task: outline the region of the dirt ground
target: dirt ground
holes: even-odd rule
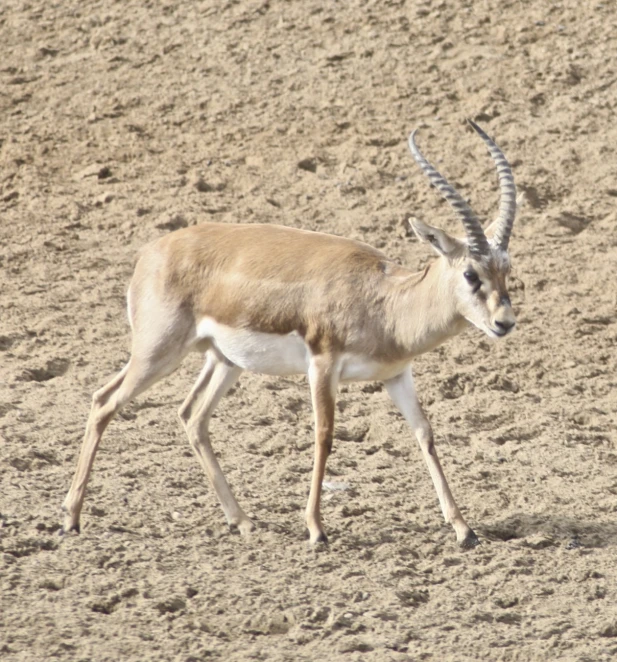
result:
[[[3,0],[0,11],[0,656],[4,660],[460,660],[610,660],[617,654],[617,451],[617,344],[617,178],[617,9],[613,2],[478,0],[233,1]],[[99,452],[84,507],[81,535],[59,536],[60,508],[74,470],[92,393],[126,363],[129,345],[124,296],[139,246],[175,228],[207,221],[280,223],[364,240],[411,267],[427,265],[431,252],[407,234],[404,222],[412,214],[454,232],[458,223],[410,158],[405,139],[418,126],[418,143],[486,219],[497,212],[496,173],[483,145],[463,121],[474,117],[505,149],[524,199],[510,245],[514,268],[511,292],[518,316],[517,333],[497,344],[473,329],[414,362],[418,389],[436,433],[437,447],[455,496],[483,545],[464,553],[442,519],[433,487],[412,434],[378,383],[340,387],[335,442],[326,480],[346,489],[326,490],[323,510],[330,548],[311,550],[304,539],[303,517],[312,466],[312,417],[305,378],[278,379],[246,374],[220,406],[212,423],[213,443],[239,500],[260,527],[248,540],[232,533],[178,422],[177,410],[202,365],[198,355],[127,408],[109,427]]]

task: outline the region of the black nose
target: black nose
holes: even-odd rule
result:
[[[495,326],[503,332],[504,334],[511,330],[515,325],[515,321],[507,321],[503,322],[495,320]]]

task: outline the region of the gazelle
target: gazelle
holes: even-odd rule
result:
[[[208,425],[216,405],[244,370],[271,375],[307,374],[315,417],[315,458],[306,515],[311,544],[327,541],[320,516],[320,501],[326,461],[332,447],[336,389],[340,381],[383,380],[389,394],[414,431],[435,486],[445,520],[453,525],[458,542],[464,547],[476,546],[478,539],[461,514],[450,491],[435,450],[432,429],[416,396],[410,363],[414,356],[432,349],[471,323],[493,338],[506,336],[516,325],[505,282],[509,271],[508,244],[516,211],[515,188],[511,169],[501,150],[475,123],[469,122],[487,145],[497,167],[501,194],[499,216],[486,232],[466,202],[422,156],[411,133],[409,144],[413,158],[461,219],[466,235],[459,239],[416,219],[410,222],[419,239],[430,244],[440,257],[419,274],[402,267],[365,243],[329,235],[270,225],[244,224],[206,224],[178,230],[143,248],[128,290],[128,314],[133,333],[131,356],[126,366],[94,396],[76,471],[64,504],[64,531],[78,530],[87,481],[103,431],[122,406],[177,368],[191,350],[205,353],[205,366],[178,412],[191,444],[220,501],[229,525],[246,534],[255,526],[237,502],[223,474],[209,441]]]

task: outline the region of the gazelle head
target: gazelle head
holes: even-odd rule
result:
[[[508,244],[516,212],[516,192],[511,168],[502,152],[481,128],[469,119],[470,124],[487,145],[489,152],[497,167],[501,196],[498,218],[484,231],[477,217],[464,199],[424,157],[415,143],[415,130],[409,137],[409,146],[414,158],[431,182],[448,202],[461,221],[465,230],[465,238],[456,238],[415,218],[409,222],[421,241],[428,242],[442,257],[443,276],[447,282],[449,292],[454,295],[457,312],[489,336],[494,338],[505,336],[514,328],[515,319],[506,285],[506,281],[510,268]]]

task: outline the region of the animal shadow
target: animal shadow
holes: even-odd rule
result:
[[[531,546],[549,546],[564,543],[567,548],[572,549],[579,547],[590,548],[605,548],[617,545],[617,523],[603,522],[599,523],[586,521],[572,517],[544,515],[515,514],[493,524],[477,527],[477,531],[489,541],[508,541],[518,539],[523,540],[540,538],[547,541],[547,545],[533,544]]]

